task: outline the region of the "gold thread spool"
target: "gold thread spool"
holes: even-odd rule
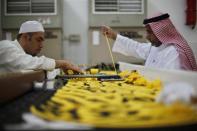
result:
[[[93,68],[91,69],[90,70],[91,75],[92,74],[96,74],[99,73],[99,69]]]

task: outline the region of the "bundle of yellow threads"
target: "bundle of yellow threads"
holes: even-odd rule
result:
[[[141,127],[147,127],[166,126],[180,124],[197,121],[197,113],[191,108],[185,105],[177,104],[170,106],[166,106],[155,102],[155,98],[159,92],[162,85],[160,80],[150,81],[144,77],[140,75],[137,71],[129,72],[123,72],[119,75],[124,76],[125,81],[104,82],[98,81],[94,79],[86,79],[80,80],[74,79],[70,80],[66,85],[57,91],[51,99],[44,103],[37,109],[34,105],[31,108],[32,113],[45,119],[53,121],[56,120],[60,120],[81,123],[88,124],[92,125],[96,127],[126,128]]]

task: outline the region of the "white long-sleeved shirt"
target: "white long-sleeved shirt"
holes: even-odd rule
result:
[[[114,45],[112,49],[113,52],[117,52],[127,56],[133,56],[137,58],[144,59],[145,61],[145,66],[157,68],[176,69],[181,69],[180,58],[175,46],[173,45],[169,45],[167,46],[163,44],[161,46],[157,47],[151,46],[151,43],[141,43],[128,38],[124,37],[120,35],[117,35],[117,37],[114,43]]]
[[[26,54],[21,46],[18,42],[17,40],[13,41],[12,41],[5,40],[0,42],[0,73],[11,72],[19,71],[24,70],[31,70],[40,69],[47,70],[51,70],[55,68],[55,60],[44,56],[39,57],[35,56],[32,56],[28,54]]]

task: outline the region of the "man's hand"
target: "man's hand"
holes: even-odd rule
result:
[[[107,36],[107,37],[112,39],[115,40],[116,40],[117,34],[117,32],[113,31],[110,27],[106,26],[101,26],[101,30],[102,34]]]
[[[78,67],[65,60],[55,60],[56,64],[56,68],[61,68],[66,74],[67,70],[73,70],[73,71],[78,73],[82,73],[82,70]]]

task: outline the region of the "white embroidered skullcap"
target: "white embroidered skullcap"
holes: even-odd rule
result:
[[[27,21],[23,23],[20,28],[19,33],[19,34],[23,33],[34,32],[44,32],[44,29],[41,23],[37,21]]]

